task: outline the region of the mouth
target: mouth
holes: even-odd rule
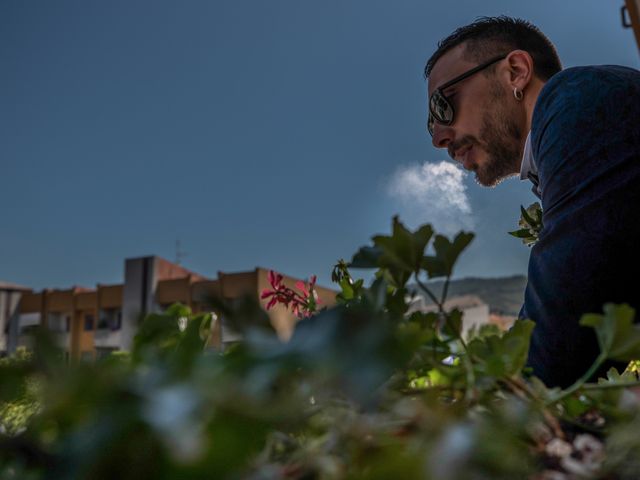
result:
[[[466,170],[475,170],[475,165],[471,157],[472,157],[471,152],[473,148],[473,145],[468,145],[453,152],[452,157],[457,161],[461,163]]]

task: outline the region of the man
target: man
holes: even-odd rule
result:
[[[580,67],[563,70],[554,46],[536,27],[525,21],[504,17],[481,19],[457,30],[441,42],[425,68],[429,98],[429,128],[434,146],[447,149],[450,156],[473,172],[481,185],[494,186],[506,177],[517,175],[534,183],[534,191],[541,199],[544,226],[538,241],[531,251],[527,285],[521,317],[536,321],[528,362],[534,373],[549,386],[568,386],[585,373],[600,352],[592,330],[578,325],[583,313],[601,312],[605,302],[628,303],[640,313],[640,90],[640,72],[630,68],[615,66]]]

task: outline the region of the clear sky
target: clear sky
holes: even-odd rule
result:
[[[424,63],[442,37],[479,16],[504,14],[526,18],[539,26],[556,45],[565,66],[611,63],[640,67],[640,56],[631,31],[622,29],[620,17],[621,0],[516,1],[338,0],[222,0],[196,1],[76,0],[39,1],[3,0],[0,9],[0,279],[39,288],[122,282],[124,258],[153,254],[174,260],[176,238],[181,240],[185,267],[215,278],[217,271],[249,270],[258,265],[301,277],[318,274],[320,283],[328,285],[330,268],[337,258],[348,258],[375,233],[388,232],[392,215],[397,212],[413,226],[430,221],[445,230],[473,229],[478,237],[461,260],[457,275],[493,276],[526,273],[529,250],[505,232],[516,226],[519,206],[535,201],[528,184],[513,179],[489,190],[444,162],[446,154],[433,148],[426,132]]]

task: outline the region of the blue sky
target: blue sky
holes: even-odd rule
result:
[[[439,2],[420,1],[338,0],[85,1],[5,1],[0,3],[0,179],[0,279],[39,288],[121,282],[124,258],[154,254],[173,260],[178,237],[186,254],[184,266],[214,278],[217,271],[249,270],[258,265],[301,277],[318,274],[320,282],[328,286],[330,268],[337,258],[348,258],[375,233],[388,232],[392,215],[398,213],[412,224],[431,221],[445,229],[472,228],[478,236],[461,260],[457,275],[493,276],[525,273],[529,250],[505,233],[517,223],[519,205],[535,201],[527,184],[513,179],[486,190],[465,175],[455,185],[468,211],[443,197],[442,184],[426,186],[431,189],[412,206],[391,187],[403,173],[447,160],[445,153],[434,149],[426,132],[424,64],[440,38],[480,15],[504,14],[526,18],[539,26],[556,45],[565,66],[611,63],[640,67],[640,58],[631,30],[622,29],[619,10],[623,0]]]

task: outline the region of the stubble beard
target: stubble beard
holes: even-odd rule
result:
[[[516,104],[509,102],[509,98],[497,86],[490,90],[490,98],[486,107],[486,112],[483,118],[478,143],[487,155],[486,161],[479,165],[475,171],[476,175],[476,181],[481,185],[487,187],[494,187],[505,179],[518,173],[523,151],[522,130],[516,120],[519,113]]]

